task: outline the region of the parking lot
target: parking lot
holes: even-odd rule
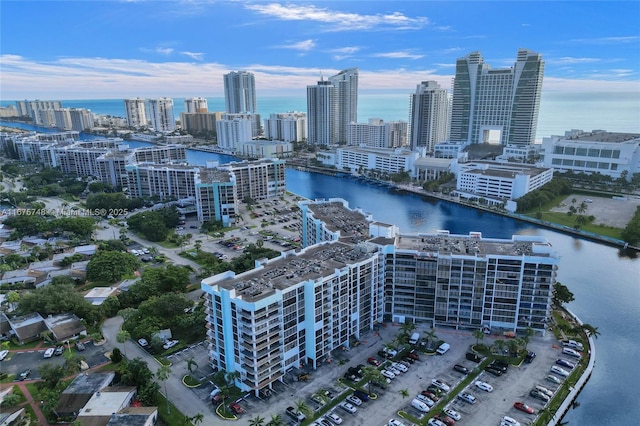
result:
[[[44,358],[44,353],[46,348],[39,348],[37,349],[26,349],[23,351],[12,352],[10,357],[1,362],[2,371],[12,375],[16,375],[27,369],[32,369],[28,379],[40,379],[38,368],[45,364],[63,365],[65,361],[64,356],[54,356],[50,358]],[[90,368],[94,367],[108,361],[103,347],[99,346],[95,346],[92,342],[86,342],[84,351],[76,353],[83,358]],[[77,352],[72,343],[71,349],[65,344],[65,351],[71,350]]]

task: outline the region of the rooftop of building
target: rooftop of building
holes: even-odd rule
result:
[[[613,132],[609,132],[602,130],[594,130],[590,132],[575,132],[563,138],[563,140],[569,141],[582,142],[586,141],[593,142],[620,143],[640,139],[640,134],[636,133]]]
[[[112,414],[108,423],[107,426],[143,426],[147,424],[149,417],[157,415],[157,407],[126,407],[118,413]]]
[[[414,155],[414,152],[408,149],[402,148],[384,148],[380,147],[360,146],[343,146],[345,147],[338,147],[344,151],[358,152],[365,154],[375,154],[387,156],[395,156],[410,157]]]
[[[236,297],[249,302],[253,302],[274,294],[276,290],[283,290],[307,280],[315,280],[333,274],[336,269],[341,269],[347,265],[367,258],[372,255],[369,247],[362,245],[352,245],[339,242],[333,242],[313,246],[297,254],[287,253],[283,256],[263,264],[263,267],[249,271],[233,278],[223,280],[215,283],[224,289],[236,291]]]
[[[483,144],[471,144],[467,145],[463,151],[467,153],[470,160],[492,159],[499,155],[503,153],[504,146],[499,144],[481,143]]]
[[[523,175],[536,176],[543,173],[549,169],[530,167],[529,168],[515,169],[507,170],[509,169],[501,169],[491,168],[483,169],[477,168],[466,170],[465,169],[464,173],[478,174],[495,177],[512,178],[518,175]]]
[[[115,372],[110,372],[108,373],[87,373],[79,374],[67,387],[63,392],[63,394],[92,394],[104,388],[110,384],[115,377]]]
[[[351,240],[355,238],[359,240],[366,239],[369,235],[369,225],[371,221],[361,212],[356,210],[352,210],[344,206],[342,202],[311,203],[308,204],[309,209],[313,214],[314,218],[322,221],[327,229],[333,232],[340,231],[341,240],[347,239]]]
[[[405,250],[415,250],[422,253],[430,253],[479,256],[491,255],[510,256],[529,256],[534,255],[548,257],[552,255],[551,245],[547,241],[540,237],[513,236],[511,240],[503,239],[483,239],[480,232],[472,232],[467,235],[455,235],[442,232],[443,233],[408,235],[399,235],[396,239],[395,244],[398,249]]]
[[[228,170],[223,170],[216,168],[206,168],[202,167],[204,168],[200,168],[199,174],[199,178],[201,183],[224,182],[231,182],[231,175]]]

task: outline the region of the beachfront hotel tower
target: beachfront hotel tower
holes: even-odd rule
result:
[[[427,152],[433,152],[434,145],[448,140],[450,109],[450,102],[447,90],[443,88],[435,81],[423,81],[417,87],[415,93],[410,96],[411,142],[410,146],[413,151],[419,147],[426,147]]]
[[[527,145],[534,144],[544,71],[544,62],[540,54],[527,49],[519,49],[515,64],[511,68],[492,69],[490,65],[485,63],[480,51],[473,52],[457,60],[453,91],[450,141],[457,143],[498,143],[502,145]]]
[[[174,110],[174,104],[173,99],[167,98],[149,99],[148,101],[149,115],[151,127],[157,131],[162,132],[173,132],[176,128]]]
[[[319,145],[329,145],[341,142],[347,143],[348,137],[348,124],[357,122],[358,84],[358,68],[351,68],[342,71],[326,80],[322,79],[315,85],[307,86],[308,143]]]
[[[246,71],[234,71],[224,75],[224,83],[225,105],[227,113],[257,113],[257,104],[254,74]]]
[[[142,98],[132,98],[130,99],[124,99],[125,108],[128,126],[134,128],[139,128],[144,127],[148,125],[146,110],[146,100]]]
[[[204,113],[208,112],[208,102],[206,98],[202,97],[194,97],[190,98],[186,98],[184,101],[185,109],[185,113]]]

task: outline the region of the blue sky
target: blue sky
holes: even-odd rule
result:
[[[255,74],[258,95],[304,95],[306,85],[315,84],[321,73],[326,76],[348,67],[360,68],[360,91],[411,92],[422,80],[435,80],[450,88],[456,59],[478,49],[493,68],[510,67],[515,60],[518,47],[541,52],[546,63],[543,91],[640,92],[640,1],[563,2],[547,1],[293,1],[25,1],[3,0],[0,5],[0,99],[78,99],[165,96],[173,97],[222,96],[222,75],[232,70],[249,70]]]

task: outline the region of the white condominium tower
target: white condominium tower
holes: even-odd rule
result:
[[[357,122],[358,68],[351,68],[343,71],[325,81],[321,79],[316,86],[307,86],[307,96],[308,138],[309,143],[319,145],[329,145],[341,142],[347,142],[348,136],[348,124]]]
[[[511,68],[491,69],[490,65],[484,63],[481,53],[477,51],[457,60],[453,92],[450,140],[454,142],[471,143],[498,142],[503,145],[528,145],[534,143],[539,109],[544,69],[544,63],[540,54],[526,49],[520,49],[515,63]]]
[[[148,125],[147,116],[145,106],[145,99],[139,98],[133,98],[131,99],[124,99],[127,120],[129,127],[136,128],[144,127]]]
[[[411,132],[411,149],[414,150],[419,147],[426,147],[428,152],[432,152],[435,144],[448,140],[450,107],[450,103],[446,89],[441,88],[437,82],[433,81],[424,81],[416,87],[416,92],[410,96]]]
[[[191,98],[186,98],[184,102],[185,106],[185,113],[199,113],[208,112],[208,102],[206,98],[202,97],[195,97]]]
[[[167,98],[161,98],[157,99],[149,99],[148,102],[151,125],[156,131],[163,132],[170,132],[176,130],[174,111],[174,106],[173,99]]]
[[[227,113],[257,113],[257,105],[254,74],[244,71],[235,71],[224,75],[224,82],[225,104]]]

